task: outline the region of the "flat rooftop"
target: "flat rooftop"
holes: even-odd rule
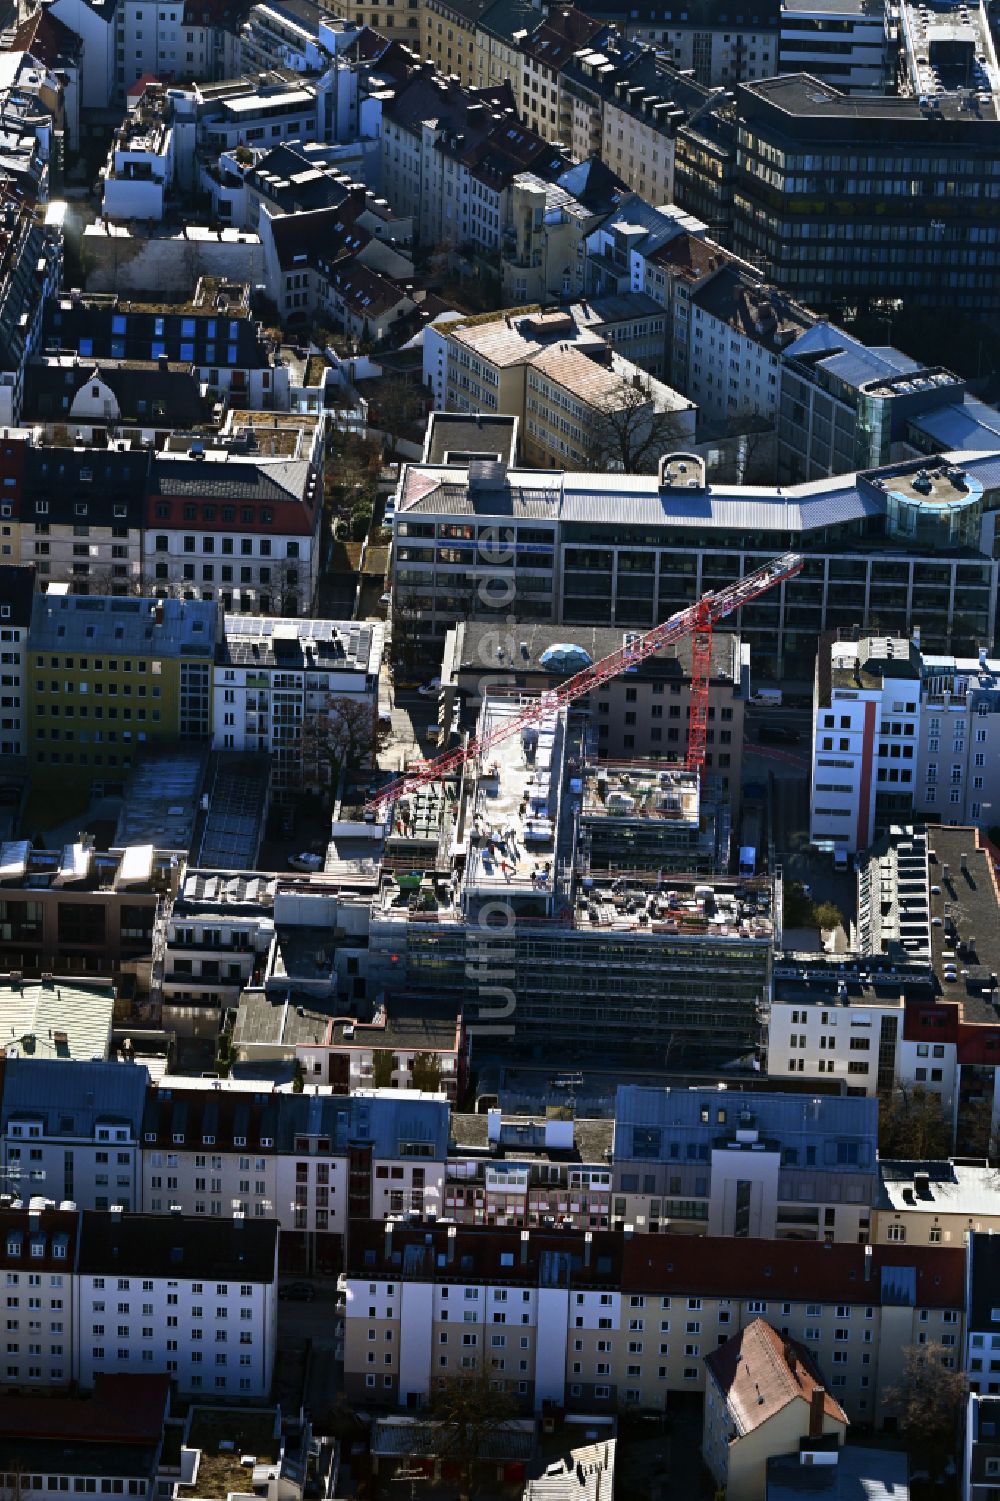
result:
[[[884,679],[907,679],[913,683],[913,694],[915,698],[920,674],[920,651],[914,643],[904,638],[892,637],[863,637],[856,641],[835,641],[830,646],[830,686],[851,690],[860,689],[876,690],[881,688]]]
[[[976,829],[941,827],[928,828],[926,838],[934,857],[929,861],[932,963],[941,988],[941,1000],[960,1002],[963,1022],[995,1024],[1000,1022],[1000,996],[993,977],[1000,973],[1000,893],[991,853],[979,845]],[[953,966],[955,979],[946,978],[946,968],[950,974]]]
[[[466,890],[491,888],[549,893],[554,887],[566,732],[566,711],[553,709],[531,726],[490,747],[483,758],[477,779],[468,823],[469,851],[465,880]],[[488,699],[481,714],[479,738],[486,741],[519,713],[519,705]]]
[[[466,416],[450,412],[434,411],[429,414],[422,458],[424,462],[433,464],[466,463],[473,459],[502,462],[510,467],[516,463],[518,420],[515,416],[478,414]]]
[[[191,1409],[185,1447],[201,1450],[194,1484],[177,1486],[177,1496],[204,1498],[208,1501],[224,1501],[233,1493],[245,1493],[251,1489],[252,1468],[241,1463],[244,1456],[253,1455],[258,1465],[277,1463],[281,1453],[279,1410],[217,1409],[196,1407]]]
[[[178,749],[160,753],[148,750],[132,768],[128,777],[115,835],[115,845],[156,844],[159,848],[186,852],[191,848],[208,758],[207,749]]]
[[[700,812],[700,785],[698,773],[681,768],[658,765],[604,763],[584,777],[582,811],[583,818],[629,821],[650,821],[698,827]]]
[[[485,1159],[566,1162],[606,1166],[612,1149],[614,1132],[614,1119],[575,1119],[564,1124],[572,1127],[572,1146],[562,1146],[546,1142],[546,1128],[552,1121],[546,1116],[504,1116],[499,1141],[491,1142],[489,1135],[489,1118],[485,1113],[466,1114],[453,1112],[451,1116],[451,1151],[457,1155],[473,1153]]]
[[[879,1159],[880,1190],[877,1207],[882,1209],[939,1214],[957,1214],[963,1216],[1000,1215],[1000,1184],[996,1170],[986,1164],[948,1160],[915,1160]]]
[[[595,875],[590,886],[577,894],[572,924],[579,929],[609,928],[625,932],[643,930],[655,935],[675,935],[680,938],[771,941],[773,934],[773,896],[769,880],[740,881],[723,877],[691,879],[670,874],[662,878],[604,881]]]
[[[858,884],[858,928],[862,955],[888,955],[924,963],[931,959],[931,934],[939,931],[931,926],[931,911],[929,906],[928,839],[927,830],[895,825],[861,862]]]
[[[891,494],[930,509],[940,509],[967,505],[979,499],[983,493],[983,487],[979,480],[957,465],[941,464],[935,467],[920,467],[898,474],[889,473],[881,481],[882,487]]]

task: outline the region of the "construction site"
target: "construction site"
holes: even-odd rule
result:
[[[367,978],[371,994],[456,1002],[472,1035],[503,1036],[505,1051],[531,1056],[555,1045],[567,1060],[643,1054],[663,1064],[696,1056],[703,1065],[752,1064],[761,1054],[773,955],[781,942],[781,877],[734,878],[728,874],[730,842],[727,807],[704,774],[706,707],[713,624],[797,569],[800,561],[792,555],[711,596],[540,696],[484,698],[474,735],[466,744],[416,768],[374,796],[369,808],[385,820],[388,861],[371,912]],[[644,657],[690,634],[694,666],[687,764],[602,762],[597,759],[589,714],[577,704],[595,685],[634,667]]]

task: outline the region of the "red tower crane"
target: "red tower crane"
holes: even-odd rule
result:
[[[543,693],[466,744],[410,769],[407,773],[382,787],[364,806],[377,815],[402,796],[458,770],[467,761],[484,758],[495,745],[539,721],[552,710],[564,707],[602,684],[634,668],[657,650],[692,635],[692,681],[687,766],[700,771],[704,764],[713,629],[715,624],[801,570],[804,558],[788,552],[725,588],[705,594],[701,599],[643,635],[628,639],[622,648]]]

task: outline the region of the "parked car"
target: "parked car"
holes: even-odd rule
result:
[[[315,1290],[311,1284],[301,1281],[283,1284],[279,1289],[279,1299],[284,1300],[310,1302],[315,1299]]]
[[[291,869],[314,873],[322,868],[324,861],[322,855],[310,852],[302,852],[293,856],[289,857],[288,864]]]

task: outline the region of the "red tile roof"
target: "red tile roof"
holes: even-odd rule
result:
[[[783,1339],[765,1319],[758,1318],[704,1358],[707,1368],[725,1397],[740,1435],[758,1428],[792,1402],[801,1400],[808,1406],[816,1389],[823,1391],[823,1408],[826,1419],[846,1426],[848,1421],[842,1407],[826,1389],[822,1379],[808,1352],[795,1341]]]
[[[85,1397],[19,1396],[0,1404],[0,1438],[15,1437],[54,1442],[84,1442],[147,1445],[159,1442],[168,1408],[170,1377],[165,1374],[123,1374],[97,1373],[93,1393]]]
[[[960,1308],[964,1303],[965,1250],[960,1248],[873,1246],[869,1261],[864,1246],[800,1241],[740,1240],[737,1255],[734,1240],[722,1237],[692,1237],[677,1235],[640,1235],[625,1241],[622,1291],[795,1301],[837,1302],[879,1305],[883,1271],[896,1267],[914,1267],[917,1307]]]

